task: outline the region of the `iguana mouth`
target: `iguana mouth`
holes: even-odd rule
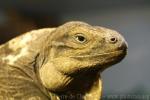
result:
[[[97,57],[109,55],[114,54],[116,54],[116,56],[119,55],[117,56],[122,55],[124,55],[128,52],[125,50],[118,50],[120,51],[108,52],[102,53],[89,55],[84,55],[74,56],[70,56],[70,58],[88,58]]]

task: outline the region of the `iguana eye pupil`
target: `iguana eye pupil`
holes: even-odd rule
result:
[[[77,34],[75,37],[76,41],[82,43],[86,42],[86,38],[81,34]]]
[[[83,42],[85,39],[83,36],[78,36],[78,38],[77,36],[78,40]]]

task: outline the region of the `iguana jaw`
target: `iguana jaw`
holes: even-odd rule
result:
[[[90,63],[87,67],[85,66],[84,65],[83,69],[95,70],[99,70],[100,72],[107,68],[108,67],[115,64],[119,62],[126,56],[127,52],[127,50],[117,50],[117,51],[102,53],[90,55],[86,55],[74,56],[70,56],[70,58],[81,60],[91,59],[92,61],[91,60],[92,64],[90,66]],[[97,62],[97,60],[94,59],[96,59],[99,58]]]
[[[105,56],[113,54],[117,54],[120,53],[118,54],[122,53],[123,55],[127,53],[126,52],[125,50],[118,50],[120,51],[109,52],[99,53],[91,55],[84,55],[74,56],[70,56],[70,58],[76,58],[74,59],[81,58],[91,58],[96,57]]]
[[[120,61],[125,57],[126,53],[125,51],[119,50],[120,51],[111,52],[100,54],[89,56],[91,55],[81,56],[77,56],[71,57],[61,58],[62,62],[61,60],[62,63],[57,63],[60,62],[60,59],[55,59],[47,64],[48,66],[44,68],[44,66],[43,67],[44,69],[43,74],[46,74],[46,71],[48,75],[45,76],[50,76],[45,79],[43,76],[43,81],[48,81],[46,86],[45,84],[45,88],[46,87],[51,91],[58,92],[67,90],[70,86],[71,83],[72,85],[72,82],[80,77],[85,74],[92,73],[96,73],[94,74],[101,72],[108,67],[119,62]],[[56,79],[59,79],[56,81],[59,81],[59,84],[55,84],[54,79],[58,78]],[[99,60],[96,60],[95,63],[93,58],[99,58]],[[56,72],[52,74],[48,72],[50,70],[54,72]],[[91,61],[89,61],[87,60],[91,58],[92,57]],[[53,85],[51,81],[52,79],[54,83]],[[84,59],[84,62],[80,62],[83,61],[80,59]],[[101,57],[104,58],[102,61]],[[76,62],[76,64],[73,63]],[[51,84],[49,84],[50,82]],[[91,63],[92,62],[94,63]],[[68,68],[70,69],[67,69]]]

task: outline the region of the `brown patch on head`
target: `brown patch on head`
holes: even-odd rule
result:
[[[12,53],[13,51],[10,47],[9,49],[9,44],[7,42],[4,46],[3,44],[2,47],[0,51],[0,55],[8,55]]]

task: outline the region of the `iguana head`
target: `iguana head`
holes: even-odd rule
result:
[[[103,27],[93,26],[90,25],[82,22],[69,22],[55,29],[49,37],[48,36],[47,41],[45,44],[44,50],[41,52],[47,52],[45,55],[45,60],[39,71],[41,80],[44,86],[50,90],[55,91],[63,91],[74,79],[74,77],[76,77],[80,74],[84,73],[88,73],[90,71],[97,73],[102,71],[108,67],[119,62],[120,61],[125,57],[127,49],[127,45],[126,42],[122,36],[117,32]]]

